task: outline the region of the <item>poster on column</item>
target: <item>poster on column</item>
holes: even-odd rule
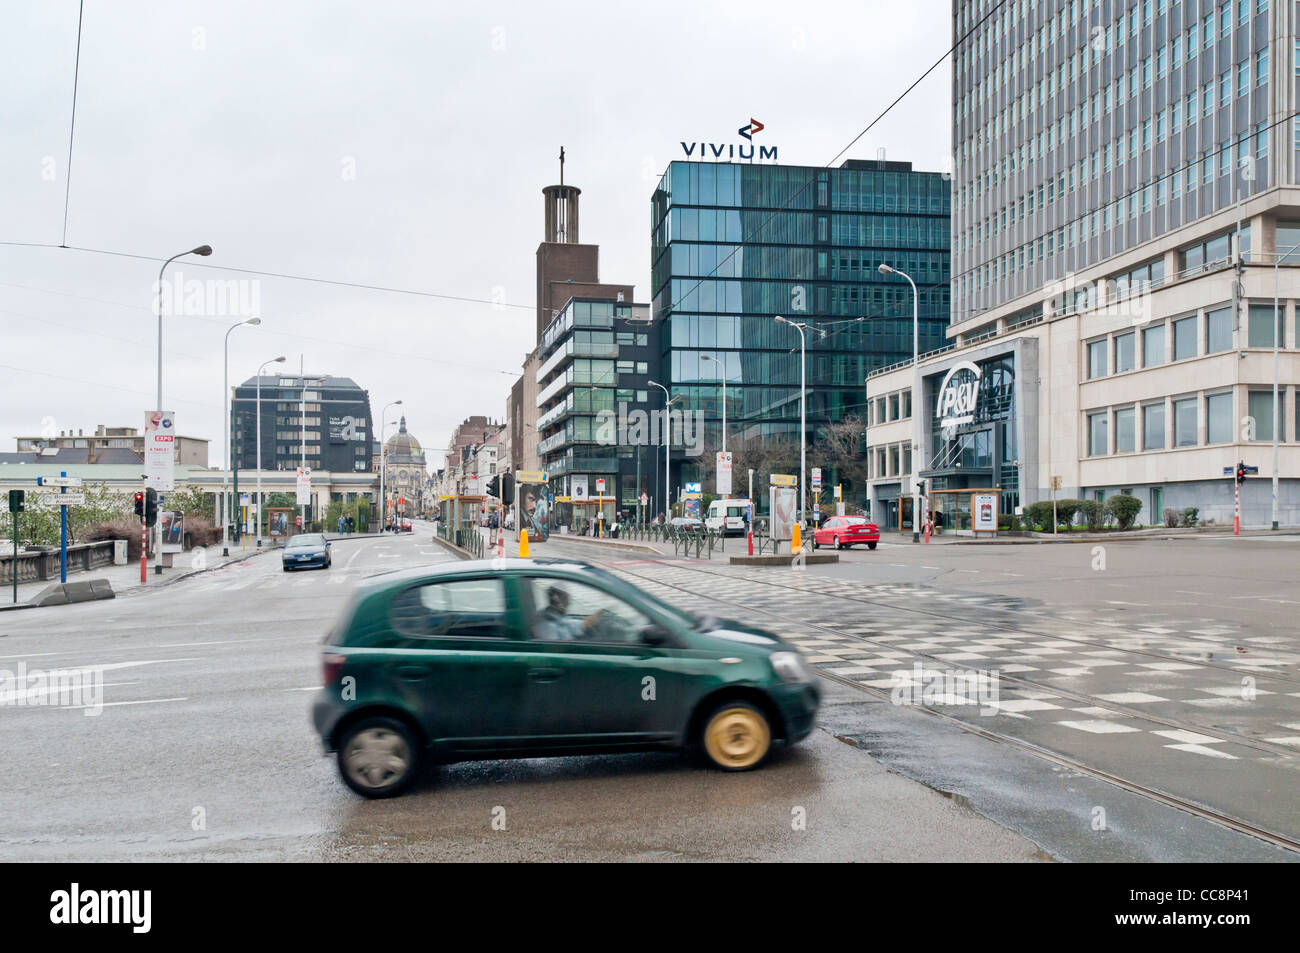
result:
[[[146,486],[161,492],[174,490],[175,428],[174,412],[152,411],[145,414],[144,448]]]
[[[309,505],[311,501],[311,469],[308,467],[300,467],[297,469],[296,492],[296,503],[299,505]]]
[[[733,491],[732,485],[733,465],[732,452],[718,451],[716,457],[716,488],[718,497],[729,498]]]

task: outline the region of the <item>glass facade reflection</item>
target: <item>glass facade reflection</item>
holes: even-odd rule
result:
[[[918,288],[921,352],[943,346],[949,317],[949,182],[939,173],[913,171],[909,162],[850,160],[838,168],[691,162],[672,162],[652,198],[652,286],[654,314],[661,319],[662,367],[674,395],[703,415],[707,448],[721,447],[721,375],[725,372],[729,447],[799,439],[800,341],[798,330],[773,320],[776,315],[807,324],[807,409],[810,441],[816,440],[817,425],[864,413],[863,382],[869,371],[912,357],[912,294],[906,280],[877,271],[882,262],[910,274]],[[701,470],[688,461],[685,479],[697,479]]]

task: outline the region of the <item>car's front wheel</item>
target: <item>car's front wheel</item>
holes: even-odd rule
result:
[[[702,735],[702,747],[709,760],[716,766],[727,771],[745,771],[759,766],[768,756],[771,746],[771,729],[767,718],[760,709],[746,702],[727,702],[715,710],[705,723]]]
[[[417,748],[413,734],[402,722],[392,718],[378,717],[364,718],[348,728],[338,748],[338,765],[343,780],[356,793],[371,799],[392,797],[402,792],[415,777],[418,759]]]
[[[816,551],[819,547],[819,543],[815,534],[814,534],[812,542],[812,548]]]
[[[834,540],[834,546],[836,550],[843,550],[844,546],[840,539],[837,535]]]

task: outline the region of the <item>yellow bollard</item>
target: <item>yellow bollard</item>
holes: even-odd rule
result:
[[[802,550],[802,536],[800,524],[796,523],[793,527],[792,548],[792,554],[796,554]]]
[[[527,529],[521,531],[519,546],[519,558],[526,558],[530,557],[528,536]]]

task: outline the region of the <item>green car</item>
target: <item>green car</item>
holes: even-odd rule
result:
[[[372,799],[397,795],[414,780],[421,763],[699,747],[713,764],[727,771],[751,770],[765,761],[775,740],[796,743],[812,731],[821,691],[797,651],[780,638],[753,628],[687,613],[645,593],[601,568],[580,562],[544,558],[462,562],[377,575],[362,582],[323,647],[324,686],[313,701],[313,722],[327,753],[335,752],[342,779],[356,792]]]

